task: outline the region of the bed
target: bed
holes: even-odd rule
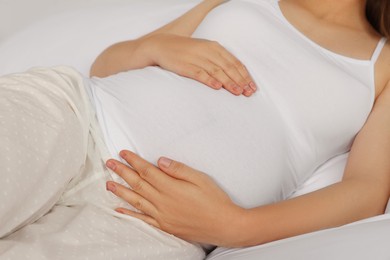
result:
[[[15,1],[0,0],[0,76],[16,72],[21,72],[36,66],[50,66],[65,65],[73,67],[87,77],[90,65],[102,49],[115,42],[137,37],[176,17],[196,4],[199,0],[190,0],[186,1],[178,0],[121,0],[67,1],[63,0],[54,2],[46,0],[36,1],[19,0]],[[255,247],[243,249],[231,249],[219,248],[208,255],[206,259],[271,259],[275,260],[282,259],[390,259],[390,249],[388,245],[390,238],[390,213],[379,216],[341,227],[290,238]],[[297,196],[339,181],[348,154],[343,154],[336,158],[330,163],[317,171],[293,196]],[[6,257],[7,246],[0,241],[0,258]],[[126,245],[122,247],[116,247],[115,250],[137,250]],[[62,259],[77,258],[73,255],[67,255],[66,250],[62,254]],[[189,254],[187,259],[196,259],[200,256],[194,252],[193,256]],[[40,256],[32,254],[30,258],[36,259]],[[61,214],[60,208],[55,214]],[[108,255],[100,255],[102,259]],[[111,258],[116,258],[114,253]],[[78,234],[84,232],[79,230]]]

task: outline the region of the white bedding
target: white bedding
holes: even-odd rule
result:
[[[89,68],[95,57],[107,46],[116,42],[136,37],[154,29],[178,16],[200,1],[198,0],[183,1],[179,0],[152,0],[144,1],[138,0],[122,1],[116,0],[117,4],[108,5],[109,1],[99,0],[100,4],[94,5],[90,1],[90,8],[85,8],[86,3],[82,1],[81,7],[61,13],[49,14],[27,24],[23,31],[18,28],[16,32],[0,40],[0,75],[18,71],[23,71],[33,66],[72,65],[83,74],[88,76]],[[1,25],[11,26],[4,17],[0,16]],[[42,11],[39,6],[34,8]],[[59,3],[68,1],[55,1]],[[4,12],[9,8],[0,10]]]
[[[153,29],[179,15],[199,1],[195,0],[184,1],[180,0],[142,0],[120,1],[100,0],[96,6],[93,2],[75,1],[71,2],[63,0],[64,13],[57,9],[54,16],[50,14],[26,25],[27,22],[16,23],[14,27],[15,33],[11,30],[12,26],[3,19],[11,19],[8,11],[8,16],[0,16],[2,26],[6,23],[9,29],[0,29],[0,76],[9,73],[24,71],[30,67],[37,66],[71,65],[84,75],[88,75],[89,67],[96,55],[104,48],[112,43],[138,36]],[[390,252],[385,241],[390,241],[390,215],[385,215],[378,218],[369,219],[350,226],[315,233],[296,237],[241,251],[234,250],[222,251],[214,255],[209,259],[266,259],[390,259]],[[328,166],[318,170],[316,174],[304,184],[295,195],[299,195],[333,183],[340,180],[342,170],[345,164],[347,155],[341,155],[328,164]],[[43,237],[40,245],[47,245],[46,249],[50,251],[50,246],[61,247],[61,240],[74,239],[83,234],[94,235],[88,230],[81,231],[76,223],[72,222],[74,226],[70,225],[68,234],[52,240],[50,236]],[[110,252],[112,257],[123,255],[118,250],[124,252],[130,249],[128,243],[118,243],[110,249],[110,232],[107,230],[108,241],[100,241],[101,247],[106,248],[107,255],[94,255],[92,251],[88,256],[95,259],[101,258],[105,260]],[[21,5],[20,1],[11,1],[1,0],[0,5],[2,12],[6,10],[21,10],[11,7]],[[38,259],[42,252],[31,252],[28,245],[29,237],[25,241],[17,245],[34,259]],[[63,221],[71,221],[76,218],[73,212],[62,213],[67,209],[56,208],[53,213],[69,217]],[[38,222],[29,228],[39,237],[42,231]],[[34,6],[29,8],[36,8],[42,14],[54,8],[40,8],[37,1]],[[60,258],[73,258],[75,255],[69,255],[66,246],[61,249],[64,255]],[[4,253],[7,249],[7,244],[3,243],[0,249],[0,258],[6,257]],[[86,211],[92,211],[98,214],[102,209],[87,207]],[[48,216],[40,221],[53,221],[52,217]],[[105,233],[104,225],[95,228]],[[11,5],[10,9],[4,7]]]
[[[84,78],[76,71],[67,67],[56,67],[49,69],[45,68],[33,69],[26,72],[0,77],[0,107],[1,115],[0,142],[3,146],[0,150],[0,168],[2,189],[0,193],[0,257],[7,259],[24,259],[26,255],[32,259],[104,259],[108,256],[119,259],[203,259],[204,250],[198,245],[194,245],[156,229],[137,219],[114,212],[115,207],[126,207],[126,203],[105,190],[105,182],[118,176],[103,166],[109,157],[92,107],[84,85]]]
[[[255,247],[243,249],[218,249],[207,257],[211,260],[283,260],[287,259],[292,260],[310,260],[314,259],[319,260],[337,260],[342,259],[365,260],[372,259],[385,260],[390,259],[389,239],[390,237],[390,217],[385,215],[342,227],[308,234],[274,242]]]

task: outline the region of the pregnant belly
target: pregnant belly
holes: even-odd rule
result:
[[[97,109],[98,118],[104,133],[107,145],[113,157],[117,157],[120,150],[127,149],[134,151],[153,163],[161,156],[166,156],[184,163],[208,174],[228,193],[235,202],[246,208],[273,202],[283,199],[295,189],[297,177],[292,175],[292,163],[289,155],[291,148],[288,139],[288,129],[274,105],[259,92],[250,98],[232,96],[224,90],[216,91],[208,88],[196,82],[156,68],[148,68],[141,70],[123,73],[104,79],[93,79],[91,84]]]

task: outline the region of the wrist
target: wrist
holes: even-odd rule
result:
[[[136,58],[143,61],[144,65],[143,67],[151,66],[155,66],[157,65],[154,53],[156,53],[156,47],[157,49],[156,41],[157,43],[155,35],[151,34],[153,35],[148,35],[140,38],[136,40],[136,46],[134,56]]]
[[[212,5],[212,7],[215,7],[225,2],[227,2],[230,0],[204,0],[204,2],[203,3]]]
[[[266,229],[264,225],[265,222],[259,214],[260,212],[256,209],[248,209],[242,208],[238,207],[234,210],[225,223],[225,227],[222,238],[223,238],[219,246],[238,248],[239,247],[243,247],[254,246],[262,244],[266,242]]]
[[[218,246],[229,247],[242,247],[248,245],[248,236],[249,232],[248,232],[251,227],[249,227],[249,223],[248,219],[250,214],[250,210],[234,205],[230,211],[225,214],[224,218],[219,222],[220,236],[219,235],[220,240],[217,244]]]

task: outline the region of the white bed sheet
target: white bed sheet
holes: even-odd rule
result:
[[[146,1],[136,0],[130,0],[126,3],[104,4],[103,0],[99,0],[100,4],[86,8],[83,4],[81,7],[62,12],[54,12],[29,23],[23,30],[16,26],[15,32],[0,40],[0,75],[25,70],[31,67],[38,66],[71,65],[87,76],[89,72],[89,68],[93,61],[100,52],[110,44],[120,41],[134,38],[152,30],[176,17],[200,1],[196,0],[183,1],[179,0],[150,0]],[[4,18],[0,16],[3,24],[10,24]],[[55,2],[68,2],[64,0]]]
[[[30,67],[39,66],[70,65],[80,71],[83,75],[87,76],[89,72],[89,66],[102,49],[115,42],[137,37],[173,19],[200,1],[196,0],[183,1],[179,0],[114,0],[97,0],[91,1],[63,0],[54,2],[50,0],[31,1],[23,0],[0,0],[0,21],[2,25],[0,29],[0,76],[5,74],[24,71]],[[284,240],[243,251],[245,255],[253,257],[248,259],[258,259],[260,255],[266,259],[285,259],[285,255],[290,259],[296,259],[300,256],[310,256],[321,251],[328,260],[331,255],[348,256],[354,252],[361,252],[352,248],[355,240],[359,248],[375,259],[389,259],[387,248],[383,247],[383,240],[390,241],[389,223],[390,215],[385,215],[380,217],[367,220],[360,224],[343,228],[318,232],[311,234]],[[320,171],[305,183],[295,195],[299,195],[319,188],[338,181],[341,177],[341,170],[346,161],[346,155],[341,155],[329,169]],[[340,247],[340,243],[333,243],[329,249],[329,241],[344,236],[351,243],[351,247]],[[225,260],[229,257],[238,257],[237,249],[220,253]],[[373,246],[364,249],[367,239],[378,242]],[[25,17],[20,22],[12,22],[18,17]],[[214,255],[211,259],[221,259]],[[317,253],[316,259],[321,259]],[[359,258],[355,253],[356,259],[367,259]],[[285,250],[286,254],[280,254]]]
[[[338,228],[321,231],[282,240],[251,248],[239,249],[218,249],[206,258],[212,260],[283,260],[287,259],[292,260],[339,260],[343,259],[364,260],[372,259],[379,260],[386,260],[390,259],[390,250],[389,246],[390,236],[390,218],[387,214],[367,220]]]
[[[42,19],[68,11],[79,9],[87,9],[99,6],[104,6],[116,4],[127,4],[137,0],[69,0],[65,1],[47,0],[0,0],[0,40],[4,39],[18,31],[23,30],[32,23]]]

